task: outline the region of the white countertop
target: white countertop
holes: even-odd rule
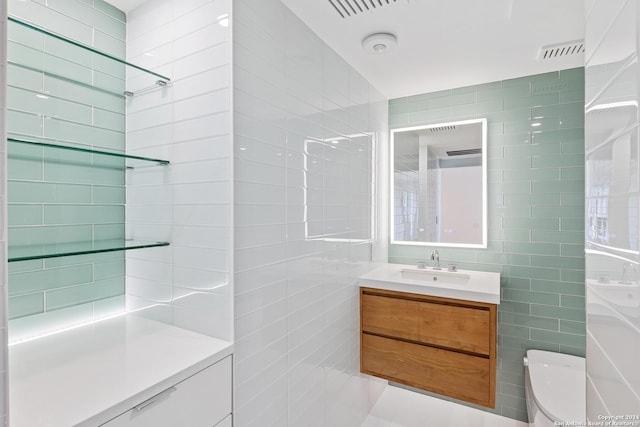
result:
[[[94,426],[103,423],[176,383],[192,375],[232,353],[232,343],[133,315],[125,315],[50,336],[11,346],[9,352],[10,411],[11,427],[51,427]]]
[[[461,275],[469,275],[468,283],[446,283],[446,278],[437,281],[419,280],[403,277],[401,273],[403,269],[417,270],[415,265],[394,264],[386,264],[360,277],[359,282],[360,286],[379,289],[392,290],[419,294],[495,304],[500,304],[500,273],[469,270],[456,270]],[[428,276],[429,272],[440,274],[445,278],[448,273],[446,269],[437,271],[429,267],[422,271]]]

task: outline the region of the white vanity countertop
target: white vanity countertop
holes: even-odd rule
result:
[[[187,378],[232,353],[232,343],[133,315],[124,315],[115,318],[11,346],[9,352],[10,412],[12,427],[47,427],[95,426],[105,422],[180,381]]]
[[[446,275],[450,274],[445,268],[437,271],[430,267],[419,271],[425,273],[426,280],[418,280],[402,276],[402,269],[417,270],[415,265],[393,264],[386,264],[360,277],[359,282],[360,286],[372,288],[399,291],[441,297],[496,304],[500,303],[500,273],[469,270],[456,270],[461,275],[469,275],[468,283],[446,283]],[[443,275],[440,281],[430,281],[428,277],[430,272]]]

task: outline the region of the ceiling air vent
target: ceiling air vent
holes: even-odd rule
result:
[[[347,18],[388,5],[396,3],[397,0],[328,0],[333,7],[342,18]]]
[[[472,149],[465,149],[449,151],[446,152],[448,156],[459,156],[464,155],[481,154],[483,149],[479,148],[474,148]]]
[[[575,40],[541,47],[538,57],[538,60],[544,60],[560,58],[584,53],[584,40]]]

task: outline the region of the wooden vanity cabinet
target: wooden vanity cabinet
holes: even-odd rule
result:
[[[495,408],[496,347],[496,318],[497,306],[493,304],[430,296],[362,287],[360,291],[361,345],[361,372],[396,382],[472,403]]]

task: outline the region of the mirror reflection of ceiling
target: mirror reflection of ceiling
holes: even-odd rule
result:
[[[419,158],[419,145],[421,140],[425,142],[429,148],[429,158],[445,159],[453,157],[460,158],[480,157],[481,153],[463,155],[452,153],[467,150],[476,150],[482,148],[482,123],[477,123],[451,126],[438,126],[431,128],[414,130],[394,133],[394,170],[418,170]]]

